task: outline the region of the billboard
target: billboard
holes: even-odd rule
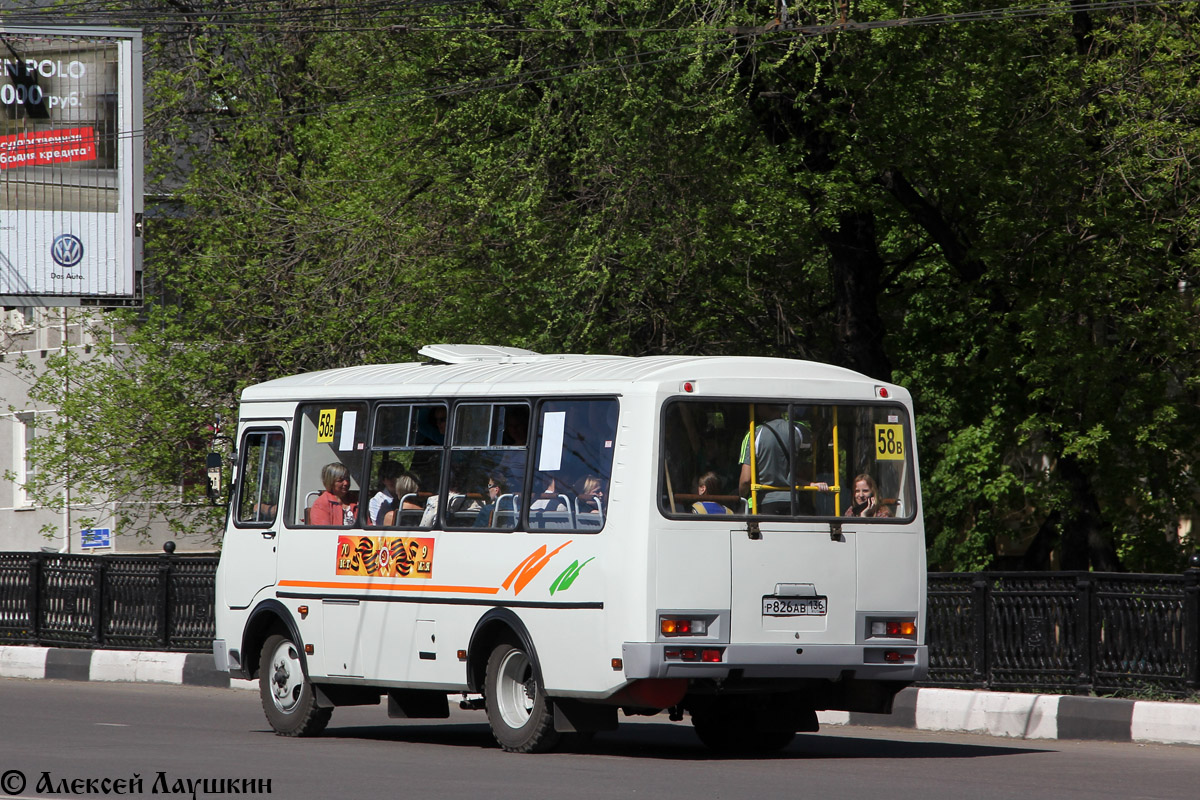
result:
[[[143,175],[142,43],[140,30],[85,27],[32,28],[0,26],[0,306],[126,305],[140,302],[142,253]]]

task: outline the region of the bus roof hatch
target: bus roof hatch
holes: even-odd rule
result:
[[[458,364],[472,362],[499,361],[541,355],[536,352],[521,348],[485,345],[449,344],[425,345],[417,353],[433,361],[448,364]]]

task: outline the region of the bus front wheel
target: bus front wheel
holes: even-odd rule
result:
[[[502,643],[493,650],[489,657],[486,669],[485,692],[487,716],[493,735],[503,749],[510,752],[527,753],[545,752],[552,749],[558,744],[560,737],[553,726],[553,707],[542,686],[532,659],[522,648],[509,643]]]
[[[323,730],[330,719],[332,708],[317,707],[314,689],[304,672],[296,645],[285,636],[271,635],[264,643],[261,655],[259,681],[261,702],[268,721],[277,734],[284,736],[301,737],[315,736]]]

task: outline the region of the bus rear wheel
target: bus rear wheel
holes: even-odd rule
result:
[[[283,736],[300,737],[316,736],[325,728],[332,714],[332,708],[317,707],[314,689],[304,672],[296,645],[287,636],[273,635],[265,640],[261,654],[259,677],[260,698],[268,721],[276,733]]]
[[[553,707],[542,686],[534,660],[521,648],[509,643],[502,643],[494,648],[487,662],[485,684],[485,694],[487,715],[494,737],[503,749],[510,752],[525,753],[547,752],[557,746],[561,738],[553,724]]]

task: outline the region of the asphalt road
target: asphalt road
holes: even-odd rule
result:
[[[109,795],[190,797],[188,781],[234,779],[270,780],[269,795],[290,800],[374,798],[554,798],[558,800],[597,798],[878,798],[882,800],[994,798],[1085,800],[1200,797],[1200,748],[1101,742],[1039,742],[879,728],[826,728],[819,734],[802,734],[786,751],[768,758],[716,758],[701,746],[687,723],[671,723],[659,717],[623,722],[620,731],[598,735],[587,751],[524,756],[504,753],[493,744],[482,712],[453,712],[451,720],[433,723],[388,720],[385,706],[337,709],[324,736],[306,741],[277,737],[267,729],[256,694],[247,691],[176,686],[0,680],[0,797],[56,797],[103,794],[101,781],[140,780],[140,791],[129,792],[129,784],[108,783]],[[196,797],[228,796],[201,791]]]

